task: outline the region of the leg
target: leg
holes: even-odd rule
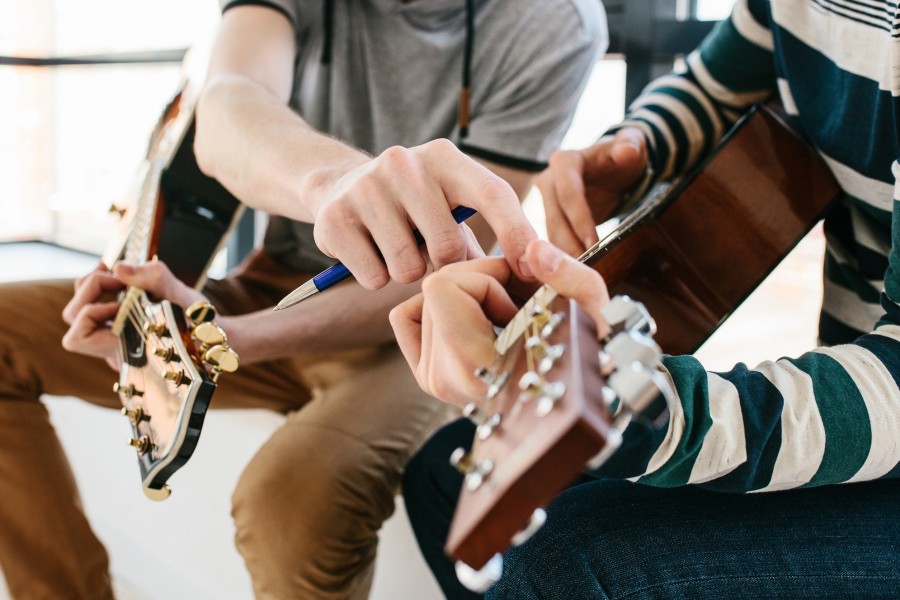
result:
[[[452,518],[463,480],[462,476],[449,462],[449,455],[458,447],[471,448],[475,427],[468,419],[459,419],[439,430],[408,463],[403,478],[403,493],[408,516],[421,551],[444,594],[450,600],[481,597],[462,586],[456,576],[454,562],[444,553],[444,545],[448,535]]]
[[[119,402],[111,390],[117,375],[102,361],[70,354],[61,347],[60,340],[67,327],[59,315],[72,294],[72,282],[57,281],[0,285],[0,413],[0,488],[4,494],[0,506],[0,563],[14,598],[74,598],[99,599],[112,598],[106,552],[92,532],[82,511],[74,479],[43,404],[38,401],[41,394],[77,394],[101,405],[118,406]]]
[[[884,599],[900,597],[900,523],[897,516],[898,481],[892,480],[764,494],[728,495],[695,488],[657,489],[621,481],[601,480],[574,486],[559,496],[551,506],[547,523],[528,543],[507,552],[503,579],[488,592],[488,598],[555,598],[676,599],[683,598]]]
[[[366,598],[370,586],[379,528],[391,514],[404,463],[421,442],[446,419],[446,406],[419,390],[400,352],[392,345],[350,360],[322,361],[305,369],[304,375],[313,385],[313,400],[289,417],[287,423],[266,443],[244,471],[233,498],[233,512],[237,528],[236,542],[252,575],[256,596],[261,599],[301,598]]]

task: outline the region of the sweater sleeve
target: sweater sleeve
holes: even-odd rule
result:
[[[900,164],[894,160],[891,244],[881,300],[884,316],[867,333],[849,344],[817,348],[798,357],[763,362],[752,369],[742,363],[725,373],[709,372],[692,356],[665,356],[660,367],[674,392],[668,426],[658,431],[635,421],[625,430],[623,447],[594,474],[606,477],[628,477],[649,485],[667,487],[695,484],[721,491],[740,493],[825,485],[900,476],[900,304],[900,182]],[[763,3],[739,1],[730,20],[718,28],[689,61],[689,72],[653,86],[647,91],[657,99],[641,98],[629,118],[642,127],[652,141],[654,170],[666,177],[692,162],[736,113],[771,91],[775,73],[750,62],[773,62],[771,50],[752,41],[763,43],[763,27],[757,19]],[[728,57],[740,66],[729,79],[714,74],[724,69]],[[732,54],[743,43],[743,53]],[[884,157],[888,165],[895,156]]]

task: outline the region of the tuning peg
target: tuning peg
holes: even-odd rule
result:
[[[162,372],[162,377],[166,380],[170,381],[177,386],[181,385],[190,381],[185,374],[183,370],[179,369],[167,369]]]
[[[122,406],[121,413],[128,418],[132,425],[138,426],[136,425],[142,421],[149,421],[151,417],[143,411],[142,406],[136,406],[132,410]]]
[[[185,312],[187,316],[195,326],[211,321],[216,317],[216,310],[212,304],[204,300],[200,300],[190,305]]]
[[[203,355],[203,359],[214,367],[225,372],[233,372],[238,369],[240,362],[238,354],[226,344],[218,344],[208,349]]]
[[[505,386],[508,380],[509,374],[506,371],[493,379],[493,380],[489,385],[486,395],[486,399],[492,399],[498,395]]]
[[[611,330],[613,335],[625,330],[634,330],[647,335],[653,335],[656,331],[656,324],[643,304],[632,299],[626,295],[614,296],[610,301],[601,311]]]
[[[148,321],[144,323],[142,328],[145,334],[148,336],[164,337],[168,336],[168,331],[165,326],[159,324],[152,321]]]
[[[608,378],[608,383],[632,414],[641,415],[654,421],[663,416],[669,403],[670,389],[667,382],[658,371],[648,369],[636,361],[627,365],[622,366]]]
[[[120,218],[124,216],[128,209],[121,207],[114,203],[109,206],[108,212],[112,214],[117,214]]]
[[[606,345],[604,350],[609,355],[616,366],[638,362],[646,366],[651,367],[658,364],[661,350],[653,339],[635,330],[625,330],[613,337]]]
[[[143,435],[137,438],[133,438],[129,439],[128,444],[136,449],[137,452],[142,455],[146,453],[150,449],[151,445],[150,439],[147,435]]]
[[[115,382],[113,386],[113,391],[121,396],[126,399],[130,399],[134,396],[142,396],[143,392],[136,389],[133,384],[126,384],[124,385],[119,382]]]
[[[562,321],[565,319],[565,312],[561,311],[562,312],[553,313],[549,318],[547,323],[541,328],[541,336],[545,339],[549,338]]]
[[[492,471],[494,466],[492,461],[488,459],[478,462],[474,461],[471,453],[466,451],[464,447],[457,447],[450,456],[450,464],[465,476],[466,487],[471,491],[477,490]]]
[[[153,350],[153,354],[161,359],[165,362],[169,362],[173,360],[178,360],[177,356],[174,352],[174,348],[170,347],[158,347]]]
[[[213,322],[209,322],[203,322],[193,328],[192,335],[205,346],[213,346],[227,343],[227,337],[223,329]]]
[[[546,512],[541,508],[535,509],[530,518],[528,525],[522,530],[516,533],[511,539],[511,544],[514,546],[520,546],[529,540],[543,525],[546,522],[547,516]]]
[[[499,580],[502,574],[503,564],[503,560],[501,554],[495,554],[480,570],[476,570],[461,561],[455,562],[455,569],[457,577],[462,584],[468,589],[473,592],[482,593],[486,591]]]
[[[565,393],[566,388],[564,383],[560,382],[547,382],[541,388],[536,408],[536,413],[538,417],[544,417],[548,415]]]

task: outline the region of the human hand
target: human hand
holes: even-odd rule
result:
[[[477,367],[493,364],[494,325],[506,325],[518,309],[507,290],[514,282],[509,266],[500,258],[487,258],[447,266],[427,277],[423,283],[422,292],[392,310],[390,318],[398,343],[420,386],[425,391],[444,401],[461,406],[484,397],[484,384],[474,374]],[[600,312],[609,300],[606,284],[598,273],[547,242],[536,240],[528,245],[525,256],[528,266],[538,280],[551,286],[560,294],[576,300],[597,324],[598,336],[602,338],[608,334],[608,327]]]
[[[155,261],[138,265],[118,262],[111,272],[102,266],[75,281],[75,294],[63,310],[62,317],[69,327],[62,340],[63,347],[69,351],[104,359],[113,369],[117,369],[118,340],[110,331],[110,322],[116,317],[120,303],[107,299],[129,286],[139,287],[155,299],[165,299],[184,307],[203,298],[202,294],[178,280],[163,262]]]
[[[442,139],[411,148],[393,147],[374,158],[324,178],[316,188],[321,197],[315,208],[314,229],[316,243],[323,252],[340,260],[364,287],[374,290],[382,287],[391,279],[401,283],[410,283],[423,277],[427,269],[426,261],[413,236],[413,229],[418,229],[425,241],[425,253],[436,270],[444,265],[464,260],[474,252],[471,241],[451,215],[451,209],[463,204],[478,211],[495,233],[506,258],[516,275],[523,279],[532,279],[521,263],[527,243],[538,237],[523,213],[518,197],[507,182],[464,154],[449,141]]]
[[[645,172],[648,159],[645,137],[641,131],[631,126],[618,131],[615,136],[603,138],[594,145],[580,151],[558,151],[551,155],[548,168],[536,180],[543,198],[549,240],[571,255],[577,256],[598,241],[596,225],[608,219],[627,191],[637,184]]]

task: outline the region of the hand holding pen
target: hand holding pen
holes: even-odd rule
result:
[[[493,232],[501,249],[517,276],[522,275],[519,264],[528,243],[538,236],[522,211],[518,195],[506,180],[462,152],[446,139],[431,141],[416,147],[391,147],[376,156],[349,165],[336,159],[332,168],[323,170],[314,177],[306,178],[302,193],[308,201],[315,242],[322,252],[342,263],[362,287],[372,290],[381,288],[392,280],[403,285],[423,278],[429,263],[436,269],[450,263],[467,260],[468,238],[452,217],[450,209],[460,203],[475,210]],[[425,241],[423,253],[413,233],[415,229]]]
[[[295,305],[312,296],[329,288],[346,279],[352,275],[348,268],[339,262],[315,276],[283,298],[274,309],[281,310]],[[476,210],[463,206],[458,206],[451,211],[456,223],[462,223],[470,217],[476,214]],[[413,230],[413,236],[420,247],[426,243],[424,239],[418,230]]]

